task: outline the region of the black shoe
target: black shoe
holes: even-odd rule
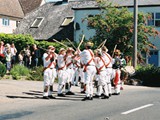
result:
[[[73,92],[69,91],[65,94],[68,95],[75,95]]]
[[[102,97],[98,95],[94,95],[96,96],[93,96],[93,98],[100,98]]]
[[[47,100],[51,99],[47,96],[43,96],[43,99],[49,99]]]
[[[62,93],[58,94],[57,95],[57,96],[62,97],[67,97]]]
[[[90,100],[93,100],[93,97],[89,97]]]
[[[51,95],[47,96],[51,99],[57,99],[53,96]]]
[[[109,93],[109,97],[111,97],[111,95],[113,94]]]
[[[101,97],[101,99],[109,99],[109,96],[103,95],[105,96]]]
[[[102,93],[101,96],[104,96],[104,93]]]
[[[85,94],[85,91],[81,91],[82,94]]]
[[[120,95],[120,93],[114,93],[111,95]]]
[[[82,99],[82,101],[91,100],[90,97],[86,97]]]

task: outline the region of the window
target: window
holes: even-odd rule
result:
[[[66,26],[70,24],[73,20],[75,18],[71,17],[66,17],[61,25],[62,26]]]
[[[16,21],[16,27],[18,27],[20,23],[20,21]]]
[[[148,21],[148,25],[151,26],[155,26],[160,27],[160,13],[151,13],[152,18],[149,20]]]
[[[40,17],[37,17],[31,26],[33,28],[38,28],[41,24],[43,22],[44,18]]]
[[[2,18],[2,25],[7,26],[11,25],[10,24],[10,20],[6,18]]]

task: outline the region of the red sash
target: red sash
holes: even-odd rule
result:
[[[89,50],[87,51],[89,51],[92,58],[90,59],[86,65],[84,65],[84,69],[83,72],[86,72],[87,68],[87,67],[91,62],[92,61],[94,56],[92,52]]]
[[[106,69],[110,63],[111,63],[112,59],[108,54],[104,53],[109,59],[110,61],[105,65]]]
[[[100,74],[100,72],[105,65],[105,62],[102,57],[98,57],[102,60],[103,64],[100,68],[97,68],[96,66],[97,72],[97,74]]]

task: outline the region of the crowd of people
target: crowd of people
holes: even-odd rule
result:
[[[121,53],[118,49],[114,51],[114,57],[108,54],[108,49],[104,46],[101,47],[101,48],[94,51],[91,49],[93,45],[90,41],[85,44],[85,49],[81,52],[80,49],[75,50],[71,48],[70,47],[66,49],[62,48],[60,49],[58,54],[54,52],[56,48],[52,46],[49,46],[45,53],[43,55],[43,62],[44,68],[43,72],[44,78],[44,85],[43,98],[46,99],[54,99],[56,98],[52,95],[53,93],[53,89],[54,81],[57,76],[58,80],[57,96],[61,97],[65,97],[67,95],[74,95],[75,93],[71,90],[72,85],[78,85],[79,82],[80,84],[80,91],[81,93],[85,93],[85,97],[81,101],[92,100],[95,98],[107,99],[113,95],[120,95],[121,87],[122,89],[123,82],[120,78],[121,74],[121,68],[125,66],[126,62]],[[95,94],[94,95],[93,86],[94,85],[96,86],[97,90]],[[114,86],[114,91],[113,93],[112,86]],[[95,83],[95,85],[93,82],[94,79]]]
[[[14,43],[9,44],[9,43],[4,44],[4,42],[2,41],[0,41],[0,61],[1,63],[6,64],[7,72],[8,73],[9,73],[11,69],[15,64],[16,63],[18,62],[18,64],[23,65],[24,65],[29,68],[33,67],[37,67],[39,65],[39,61],[41,58],[41,53],[39,49],[38,50],[37,45],[33,44],[31,48],[28,44],[23,50],[19,51],[17,51],[17,50]]]
[[[108,99],[112,94],[119,95],[122,88],[123,82],[121,79],[121,70],[126,64],[123,54],[118,49],[114,51],[114,56],[108,55],[108,50],[104,45],[99,49],[93,51],[91,48],[93,44],[90,42],[85,43],[85,49],[82,51],[79,49],[74,50],[73,48],[69,47],[67,49],[61,48],[58,54],[55,52],[56,48],[50,45],[46,50],[46,52],[42,55],[40,51],[37,47],[37,45],[33,44],[31,49],[29,45],[28,45],[22,50],[18,52],[14,44],[15,43],[10,44],[6,43],[5,46],[3,40],[0,43],[0,61],[5,64],[6,64],[7,72],[8,73],[16,62],[17,60],[20,65],[23,65],[29,68],[33,67],[37,67],[39,65],[39,61],[42,60],[44,68],[43,71],[44,85],[43,98],[45,99],[56,98],[52,95],[53,91],[54,80],[58,77],[58,89],[57,96],[61,97],[65,97],[65,95],[75,95],[71,88],[72,84],[77,86],[80,85],[80,92],[86,94],[85,98],[82,99],[82,101],[91,100],[94,98]],[[93,85],[95,85],[97,92],[93,95]],[[111,89],[114,85],[114,94],[112,89]],[[65,89],[65,91],[62,90]]]

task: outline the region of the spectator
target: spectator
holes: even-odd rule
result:
[[[5,49],[4,44],[4,42],[2,41],[0,41],[0,60],[3,64],[4,62],[4,57],[5,59],[4,52],[4,47]]]
[[[39,58],[41,57],[40,50],[38,49],[36,44],[33,45],[32,59],[32,65],[33,67],[37,67],[39,62]]]
[[[6,60],[5,58],[6,61],[7,73],[9,73],[11,69],[11,60],[12,54],[11,53],[11,49],[6,47],[6,51],[5,56]]]
[[[24,65],[29,68],[30,68],[31,62],[31,55],[30,46],[28,44],[24,50]]]
[[[18,56],[19,63],[20,65],[24,65],[24,61],[23,60],[24,56],[24,52],[25,51],[21,50]]]
[[[11,44],[11,48],[12,60],[11,58],[12,65],[14,65],[16,61],[16,56],[17,50],[14,44],[14,43]]]

